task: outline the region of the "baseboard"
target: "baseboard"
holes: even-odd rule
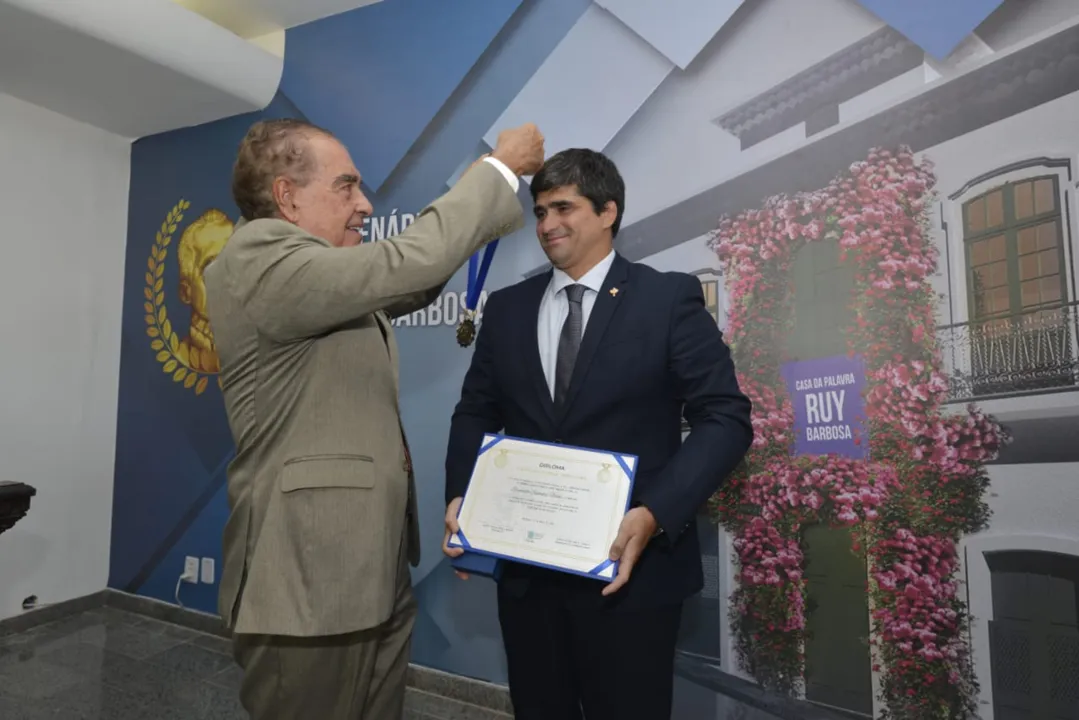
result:
[[[219,616],[112,589],[107,589],[89,595],[37,608],[0,621],[0,636],[18,633],[77,614],[107,606],[228,639],[231,635]],[[859,716],[814,705],[803,701],[786,698],[764,690],[755,684],[720,671],[714,665],[683,653],[676,659],[676,673],[694,683],[770,713],[783,720],[850,720]],[[410,663],[407,685],[415,690],[506,714],[513,714],[507,686],[492,683]]]
[[[219,616],[112,589],[107,589],[93,594],[37,608],[0,621],[0,636],[26,632],[38,626],[101,607],[111,607],[228,639],[231,635]],[[849,720],[860,716],[821,707],[802,701],[782,697],[764,690],[755,684],[725,673],[695,657],[680,654],[676,662],[676,673],[695,683],[786,720]],[[492,683],[410,663],[407,684],[415,690],[507,714],[513,714],[507,686]]]
[[[105,591],[106,605],[208,634],[230,639],[232,634],[225,626],[220,616],[180,606],[160,600],[139,596],[116,590],[110,589]]]
[[[410,663],[408,684],[417,690],[501,712],[512,712],[508,691],[506,687],[417,665]],[[103,592],[106,605],[228,639],[231,635],[219,616],[178,606],[165,602],[110,589]]]
[[[0,620],[0,636],[16,634],[84,612],[105,607],[116,608],[227,639],[232,635],[219,616],[109,588],[93,594],[56,603]],[[764,710],[783,720],[847,720],[860,717],[767,692],[754,683],[727,674],[695,657],[681,654],[676,664],[677,674],[715,692],[732,697],[747,705]],[[509,689],[503,685],[454,674],[421,665],[409,664],[409,688],[512,715],[514,706],[509,703]]]
[[[39,626],[103,606],[108,590],[103,590],[92,594],[38,607],[14,616],[0,620],[0,636],[25,632]]]
[[[676,656],[675,673],[699,686],[741,702],[745,705],[764,711],[781,720],[866,720],[865,716],[828,708],[803,700],[786,697],[766,690],[757,684],[724,672],[713,664],[686,653],[680,653]]]
[[[38,626],[54,622],[63,618],[107,606],[228,639],[232,636],[219,616],[112,589],[107,589],[93,594],[27,611],[19,615],[0,621],[0,636],[29,631]],[[507,687],[410,663],[407,685],[420,691],[503,713],[513,713]]]
[[[509,714],[513,712],[508,687],[423,666],[410,664],[408,682],[409,686],[421,691],[481,707],[487,709]]]

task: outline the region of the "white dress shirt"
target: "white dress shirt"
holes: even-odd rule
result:
[[[483,158],[483,161],[491,164],[497,168],[511,186],[515,193],[519,190],[519,179],[505,164],[491,156]]]
[[[540,358],[547,383],[553,400],[558,346],[563,326],[569,314],[569,303],[565,290],[568,285],[579,284],[586,287],[582,300],[582,339],[586,330],[590,314],[615,257],[613,249],[609,254],[576,282],[564,272],[557,268],[553,269],[553,275],[541,300],[537,327]]]

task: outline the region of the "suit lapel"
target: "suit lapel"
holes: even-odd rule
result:
[[[525,369],[538,396],[540,404],[548,418],[553,422],[555,418],[555,409],[542,364],[538,341],[538,329],[540,306],[553,272],[549,271],[537,277],[528,287],[525,299],[528,322],[523,324],[526,337],[522,343],[524,349],[526,365]]]
[[[594,356],[613,317],[623,301],[619,296],[628,280],[629,263],[617,253],[598,295],[586,325],[572,375],[566,399],[559,411],[557,419],[561,420],[567,413],[578,393]]]

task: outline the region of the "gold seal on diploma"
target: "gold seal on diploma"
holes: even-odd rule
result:
[[[469,347],[476,337],[476,328],[474,320],[474,314],[472,310],[466,309],[462,311],[462,317],[457,327],[456,334],[457,340],[460,346],[464,348]]]

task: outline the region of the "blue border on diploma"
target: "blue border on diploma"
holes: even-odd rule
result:
[[[503,561],[499,558],[467,551],[458,557],[450,558],[452,567],[456,570],[473,576],[486,577],[497,582],[501,577],[503,569]]]
[[[486,433],[477,454],[477,464],[479,457],[503,440],[513,440],[529,444],[558,447],[612,456],[629,477],[629,486],[623,515],[630,509],[635,481],[636,471],[639,465],[639,456],[629,453],[624,453],[572,445],[518,437],[502,434]],[[595,567],[587,572],[555,565],[529,560],[506,554],[475,548],[469,543],[463,532],[459,531],[455,534],[460,541],[456,543],[452,537],[446,544],[450,547],[464,548],[466,552],[529,565],[603,581],[611,583],[617,575],[620,563],[606,558]],[[612,577],[608,578],[600,574],[609,567],[613,568]],[[458,511],[458,517],[467,497],[468,488]],[[624,458],[632,458],[634,462],[632,470]]]

